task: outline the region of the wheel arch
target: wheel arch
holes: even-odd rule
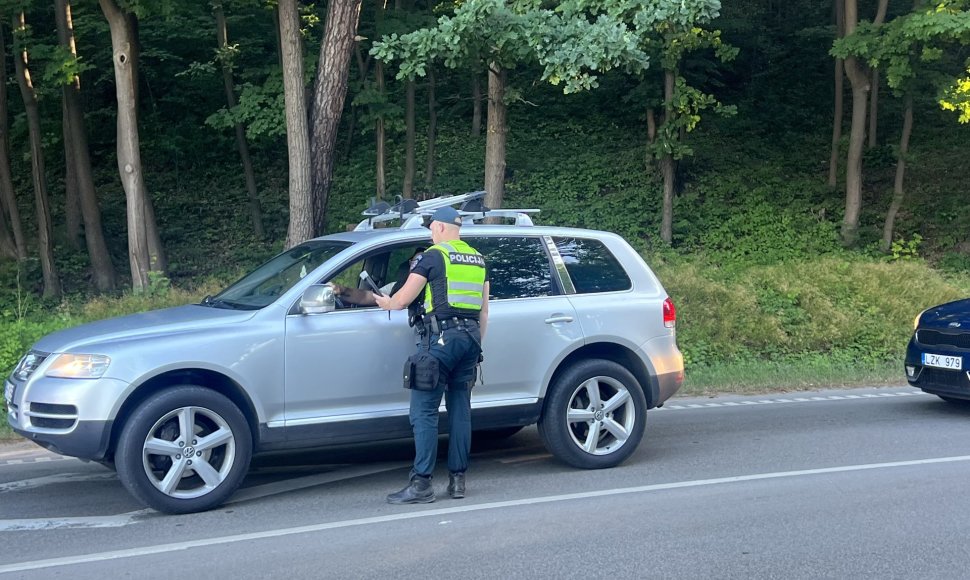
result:
[[[120,434],[131,415],[145,401],[167,388],[178,385],[193,385],[213,390],[223,395],[236,405],[245,418],[250,429],[254,450],[259,442],[259,425],[258,414],[254,404],[241,385],[226,375],[215,370],[196,368],[184,368],[165,371],[144,381],[128,396],[121,406],[112,424],[107,456],[113,458]]]
[[[614,342],[597,342],[583,345],[567,354],[557,365],[555,369],[544,384],[543,393],[547,394],[549,389],[567,369],[579,361],[597,359],[609,360],[622,366],[630,372],[637,380],[646,399],[648,409],[654,408],[659,397],[659,384],[655,377],[656,373],[648,361],[639,356],[629,347]]]

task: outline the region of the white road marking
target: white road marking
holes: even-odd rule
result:
[[[90,474],[74,473],[64,473],[23,480],[0,483],[0,493],[4,493],[14,491],[20,491],[49,485],[65,483],[74,483],[88,481],[94,481],[117,480],[117,474],[107,473],[94,473]]]
[[[251,487],[240,490],[225,505],[229,505],[329,483],[365,476],[410,466],[410,461],[364,466]],[[121,527],[137,523],[146,515],[154,513],[150,508],[111,516],[65,517],[0,520],[0,532],[9,531],[44,531],[58,529]],[[77,474],[66,474],[8,483],[0,485],[0,492],[27,489],[47,484],[92,480],[117,479],[113,473],[87,475]]]
[[[401,513],[234,535],[136,548],[0,565],[0,574],[42,569],[176,552],[204,547],[267,539],[353,527],[513,507],[535,505],[620,495],[633,494],[753,481],[891,468],[970,461],[970,456],[947,457],[779,472],[757,474],[621,488],[587,492],[538,497],[419,511],[409,511]]]
[[[685,403],[679,404],[674,401],[669,401],[662,407],[654,410],[677,410],[732,407],[739,406],[764,405],[780,403],[808,403],[824,401],[833,401],[853,399],[872,398],[903,397],[923,395],[929,395],[922,391],[903,391],[899,392],[853,395],[840,395],[786,398],[739,401],[714,402],[702,404],[692,403]]]
[[[112,516],[69,517],[42,519],[18,519],[0,520],[0,532],[33,531],[45,531],[59,529],[97,528],[107,528],[122,527],[138,522],[142,516],[148,515],[153,510],[145,509]]]

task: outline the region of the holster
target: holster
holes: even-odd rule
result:
[[[421,351],[409,357],[405,363],[403,375],[403,384],[404,388],[422,391],[432,391],[437,388],[440,376],[439,360],[426,351]]]

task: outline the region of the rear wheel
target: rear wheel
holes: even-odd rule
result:
[[[640,385],[632,374],[619,364],[611,361],[595,359],[580,362],[566,370],[550,388],[543,415],[538,424],[539,432],[548,450],[559,459],[575,467],[590,469],[613,467],[628,458],[635,450],[643,436],[646,417],[646,400]]]
[[[183,385],[169,388],[141,404],[130,417],[122,430],[115,456],[115,462],[120,480],[135,497],[156,510],[172,514],[204,511],[221,505],[241,484],[249,467],[252,451],[252,435],[247,421],[239,409],[226,397],[212,390],[196,386]]]

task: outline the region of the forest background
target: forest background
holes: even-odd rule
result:
[[[487,189],[491,207],[541,207],[538,223],[601,229],[620,233],[641,252],[674,298],[690,393],[902,382],[902,357],[915,315],[928,306],[970,296],[970,2],[963,0],[732,0],[462,0],[333,0],[313,3],[290,0],[64,0],[27,2],[2,0],[0,4],[0,208],[0,370],[5,376],[40,335],[87,321],[200,300],[276,253],[309,237],[348,228],[373,198],[426,197]]]

